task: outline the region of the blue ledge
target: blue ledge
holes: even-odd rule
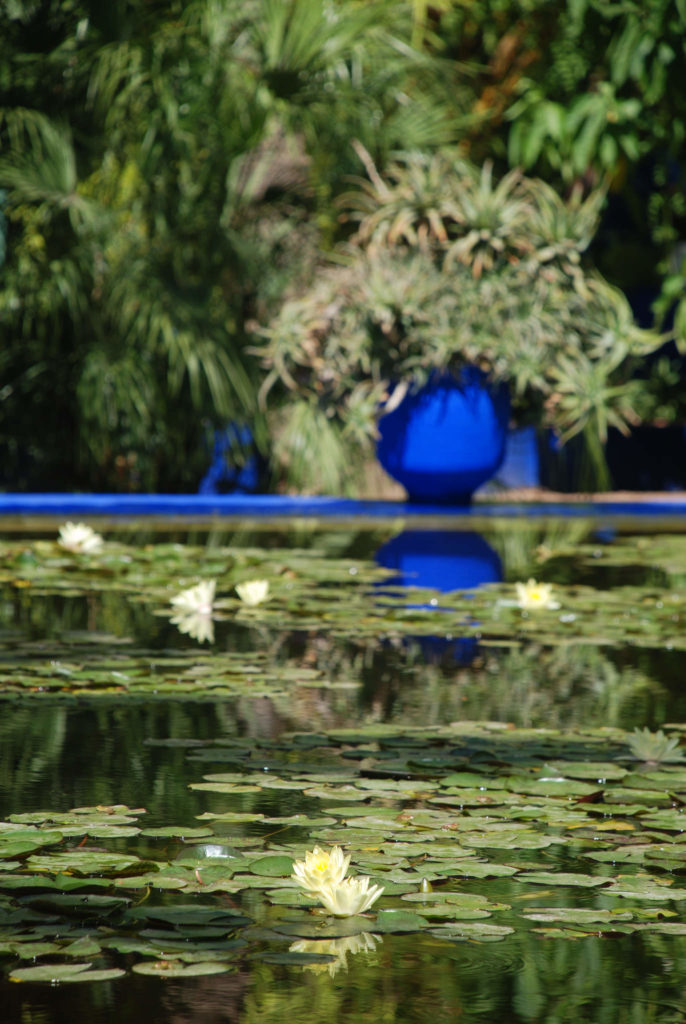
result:
[[[86,515],[117,515],[136,516],[159,515],[231,517],[328,517],[347,518],[364,516],[377,518],[441,516],[490,516],[513,517],[565,516],[578,517],[590,515],[632,517],[667,516],[676,518],[686,516],[686,501],[669,499],[640,502],[564,502],[531,504],[495,502],[477,502],[469,506],[450,506],[434,504],[415,504],[392,501],[365,501],[324,496],[309,497],[266,494],[254,495],[144,494],[0,493],[0,515],[42,515],[63,516]]]

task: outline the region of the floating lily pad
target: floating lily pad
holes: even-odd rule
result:
[[[439,938],[449,939],[453,940],[458,939],[489,942],[502,940],[507,936],[513,934],[514,928],[508,926],[477,922],[454,922],[449,924],[437,925],[432,925],[431,934]]]
[[[383,933],[413,932],[427,927],[429,923],[426,917],[419,914],[403,910],[384,909],[378,911],[374,925],[374,930]]]
[[[157,838],[178,838],[185,841],[186,840],[200,838],[213,835],[212,829],[199,827],[169,826],[167,827],[142,829],[140,833],[143,836]]]
[[[10,974],[10,980],[18,982],[46,982],[53,984],[69,982],[90,982],[110,980],[121,977],[126,973],[122,970],[113,968],[91,970],[92,964],[87,962],[66,964],[43,964],[33,967],[14,969]]]
[[[174,960],[160,960],[152,962],[143,962],[132,965],[132,969],[134,973],[168,979],[205,976],[226,973],[229,969],[228,965],[212,961],[187,964]]]
[[[519,875],[520,880],[531,884],[542,885],[567,886],[577,886],[586,888],[606,885],[609,879],[576,873],[560,872],[524,872]]]
[[[291,875],[293,871],[293,859],[290,857],[278,855],[276,856],[267,856],[251,861],[249,866],[251,872],[257,875],[269,877],[273,877],[282,876],[287,877]]]

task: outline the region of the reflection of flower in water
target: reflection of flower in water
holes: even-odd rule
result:
[[[216,586],[216,580],[202,581],[194,586],[183,591],[170,600],[175,612],[170,621],[178,627],[181,633],[186,634],[202,643],[206,641],[214,642],[214,627],[212,617],[213,603]]]
[[[170,620],[172,624],[176,625],[181,633],[186,634],[201,643],[207,641],[214,643],[214,626],[212,616],[201,612],[174,615]]]
[[[247,606],[252,607],[259,605],[267,599],[269,592],[269,584],[268,580],[260,579],[255,579],[236,585],[235,589],[241,601]]]
[[[350,856],[345,856],[340,846],[334,846],[330,853],[316,846],[313,851],[306,852],[304,860],[294,862],[293,873],[299,883],[306,889],[312,892],[317,892],[324,887],[327,883],[340,884],[345,877],[350,861]]]
[[[552,599],[552,585],[545,583],[537,583],[535,579],[530,578],[527,583],[516,582],[517,602],[519,607],[524,610],[550,609],[554,610],[560,607],[559,603]]]
[[[361,952],[372,952],[382,940],[381,936],[372,933],[364,932],[359,934],[338,939],[298,940],[289,947],[290,952],[317,954],[328,954],[336,956],[336,960],[325,963],[315,963],[304,965],[304,969],[320,972],[327,971],[332,977],[342,968],[347,971],[347,953],[354,955]]]
[[[89,526],[83,523],[68,522],[60,527],[57,544],[64,549],[74,553],[94,554],[100,551],[103,545],[103,538]]]
[[[187,616],[193,614],[211,615],[216,586],[216,580],[202,581],[194,586],[181,592],[175,597],[170,600],[179,615]]]
[[[655,765],[663,761],[678,761],[683,760],[683,756],[679,749],[680,745],[680,740],[679,736],[668,737],[661,729],[654,733],[645,727],[641,730],[636,727],[626,740],[632,754],[637,759]]]

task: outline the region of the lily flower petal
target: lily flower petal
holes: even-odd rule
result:
[[[236,585],[235,589],[241,601],[247,606],[252,607],[259,605],[267,599],[269,592],[269,584],[268,580],[260,579],[246,581]]]
[[[85,523],[78,523],[68,522],[59,528],[57,544],[63,549],[74,553],[94,554],[100,551],[104,543],[103,538]]]
[[[515,584],[517,595],[517,604],[521,609],[526,610],[548,609],[552,610],[559,609],[560,604],[552,599],[552,584],[544,583],[537,583],[535,579],[530,578],[527,583],[518,582]]]
[[[216,580],[202,581],[194,586],[181,592],[175,597],[171,599],[171,604],[181,615],[202,614],[211,616],[216,586]]]
[[[344,855],[341,847],[335,845],[330,852],[317,847],[305,854],[305,860],[294,862],[293,871],[294,878],[306,889],[316,893],[328,884],[338,885],[344,880],[350,861],[350,856]]]
[[[346,878],[337,884],[329,882],[316,894],[325,908],[331,913],[337,916],[352,916],[363,913],[368,910],[384,891],[382,886],[369,886],[371,879],[367,876]]]

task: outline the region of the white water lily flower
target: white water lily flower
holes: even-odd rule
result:
[[[93,554],[100,551],[104,543],[103,538],[90,527],[84,523],[68,522],[59,528],[57,544],[65,550],[75,553]]]
[[[202,612],[196,612],[188,614],[179,614],[175,615],[170,619],[171,623],[177,626],[180,632],[189,636],[201,643],[207,641],[213,644],[214,640],[214,626],[211,614],[207,614]]]
[[[171,599],[171,603],[181,616],[197,614],[211,616],[216,586],[216,580],[202,581],[194,586],[181,592],[175,597]]]
[[[369,886],[370,880],[368,876],[346,878],[337,884],[329,883],[316,893],[325,908],[331,913],[337,916],[352,916],[366,912],[383,892],[384,888],[380,886]]]
[[[335,845],[329,853],[316,846],[313,851],[306,852],[304,860],[295,862],[293,866],[293,874],[297,881],[306,889],[312,892],[318,892],[326,885],[330,883],[336,885],[340,884],[345,877],[350,861],[350,856],[344,855],[341,847]]]
[[[241,601],[246,605],[252,607],[256,606],[263,602],[267,599],[269,591],[269,581],[262,579],[255,579],[236,585],[235,589]]]
[[[518,606],[524,610],[550,609],[554,610],[560,607],[559,603],[552,599],[552,585],[545,583],[537,583],[535,579],[530,578],[527,583],[516,582],[517,602]]]

